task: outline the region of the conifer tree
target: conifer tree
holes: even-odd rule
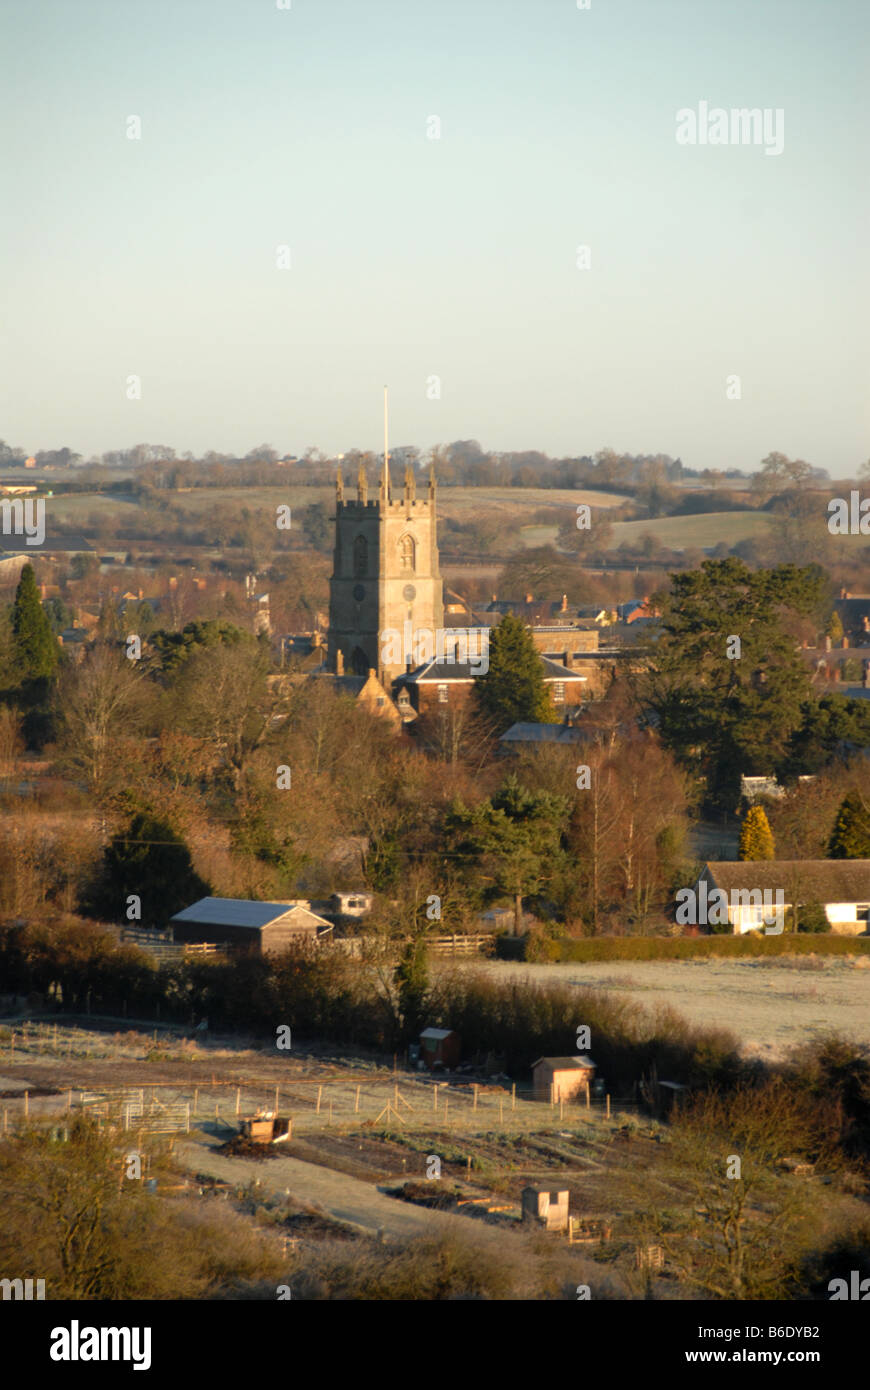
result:
[[[23,567],[12,610],[13,658],[16,678],[20,684],[50,677],[54,673],[58,660],[58,643],[52,632],[49,618],[42,605],[36,583],[33,567],[28,563]]]
[[[775,858],[774,838],[765,811],[761,806],[751,806],[747,812],[741,828],[738,854],[740,861],[771,860]]]
[[[489,670],[475,681],[474,694],[479,712],[493,722],[496,733],[502,733],[515,722],[556,722],[556,715],[544,682],[544,670],[530,633],[520,619],[507,613],[490,635]]]
[[[852,790],[845,797],[839,808],[828,848],[828,857],[836,859],[857,859],[870,858],[870,803],[856,790]]]

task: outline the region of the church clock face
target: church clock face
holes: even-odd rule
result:
[[[406,602],[412,603],[416,596],[416,590],[413,584],[406,584],[403,589],[403,597]]]
[[[353,597],[355,601],[362,602],[365,597],[365,587],[361,584],[357,583],[353,589]]]

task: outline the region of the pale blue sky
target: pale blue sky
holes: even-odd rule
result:
[[[870,454],[866,149],[870,132],[870,7],[865,0],[594,0],[587,12],[566,0],[294,0],[288,12],[265,0],[1,0],[0,11],[2,160],[0,437],[32,449],[69,445],[87,453],[149,441],[183,449],[243,451],[264,440],[283,451],[379,446],[382,383],[390,382],[394,442],[421,445],[475,436],[487,447],[581,454],[603,447],[678,455],[691,467],[753,467],[772,448],[846,475]],[[675,112],[705,99],[711,106],[784,108],[785,152],[773,158],[760,147],[679,147]],[[131,373],[142,377],[142,400],[127,401],[124,384]],[[743,400],[726,400],[725,377],[740,374]],[[577,244],[591,246],[591,270],[575,268]],[[142,118],[142,141],[125,138],[128,115]],[[291,246],[292,269],[275,268],[278,245]],[[426,379],[441,377],[441,401],[426,399]],[[441,118],[441,141],[426,139],[428,116]]]

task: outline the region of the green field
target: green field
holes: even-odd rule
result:
[[[513,518],[528,515],[545,506],[565,508],[566,517],[581,503],[603,508],[621,505],[627,499],[617,494],[580,490],[438,487],[438,506],[440,515],[466,521],[475,516],[501,514]],[[188,492],[161,493],[158,504],[161,509],[174,509],[199,514],[221,507],[271,511],[281,503],[298,508],[318,502],[331,503],[334,499],[334,485],[307,486],[279,484],[273,487],[194,489]],[[125,516],[140,504],[130,496],[88,493],[55,496],[47,500],[47,515],[83,523],[92,515]],[[418,496],[425,495],[425,479],[418,486]],[[346,483],[346,495],[353,496],[355,490]]]
[[[765,535],[768,529],[767,514],[757,511],[703,513],[694,515],[615,523],[609,548],[615,548],[624,543],[637,544],[645,534],[652,534],[660,544],[676,550],[688,547],[712,548],[721,542],[732,546],[744,540]]]

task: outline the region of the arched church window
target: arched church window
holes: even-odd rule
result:
[[[402,571],[414,572],[415,567],[415,552],[416,548],[414,539],[410,534],[404,534],[399,541],[399,551],[400,567]]]
[[[361,577],[366,575],[368,565],[367,556],[368,548],[366,538],[358,535],[354,541],[353,550],[353,554],[354,576]]]

